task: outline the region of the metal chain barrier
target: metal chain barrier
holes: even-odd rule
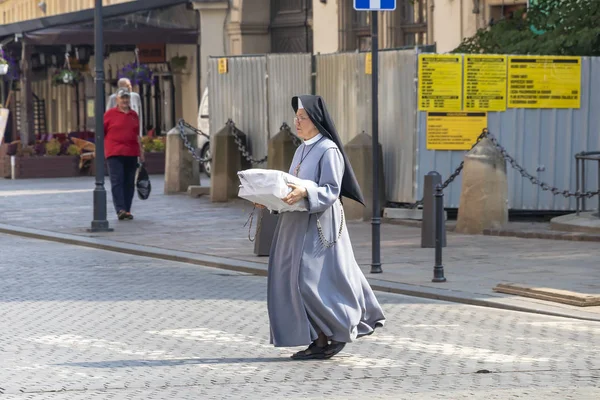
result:
[[[578,192],[572,192],[568,190],[562,190],[539,180],[539,179],[532,175],[513,158],[499,142],[497,138],[486,129],[484,129],[475,142],[471,149],[478,145],[483,138],[488,138],[501,154],[505,161],[509,163],[511,167],[518,171],[521,176],[529,180],[534,185],[538,186],[544,191],[549,191],[554,195],[561,195],[567,198],[571,197],[580,198],[591,198],[597,195],[600,195],[600,188],[596,191],[587,191],[582,193]],[[464,161],[462,161],[456,169],[442,185],[442,189],[444,189],[460,175],[464,166]],[[423,204],[423,198],[415,203],[410,205],[409,209],[414,209]]]
[[[239,135],[240,132],[235,125],[235,123],[230,119],[225,123],[232,128],[232,132],[234,137],[234,140],[238,147],[239,151],[246,160],[252,164],[261,164],[267,161],[267,156],[261,159],[254,159],[251,154],[243,143],[242,139]]]
[[[449,186],[461,173],[463,169],[464,165],[464,161],[461,162],[451,175],[442,183],[442,190]],[[473,149],[487,134],[487,130],[484,130],[478,137],[473,145],[469,151]],[[422,198],[415,203],[410,205],[409,209],[414,209],[423,204],[424,199]]]
[[[503,147],[495,137],[485,129],[481,134],[486,136],[492,142],[498,151],[502,154],[503,158],[511,164],[512,168],[516,169],[522,177],[528,179],[532,184],[540,187],[544,191],[549,191],[554,195],[561,195],[566,198],[574,197],[577,198],[591,198],[597,195],[600,195],[600,188],[596,191],[576,192],[572,192],[568,190],[562,190],[539,180],[539,179],[532,175],[515,160]]]
[[[280,128],[280,132],[282,130],[286,130],[289,135],[292,139],[293,143],[296,147],[298,147],[302,144],[302,140],[297,136],[293,133],[290,127],[287,123],[284,122]]]
[[[194,159],[195,159],[201,163],[204,163],[212,161],[212,157],[203,158],[196,153],[196,149],[194,147],[189,141],[185,132],[186,127],[189,129],[209,138],[209,136],[200,130],[193,127],[187,123],[181,118],[178,122],[179,133],[184,145],[192,155]]]

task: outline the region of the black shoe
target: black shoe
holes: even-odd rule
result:
[[[332,341],[332,343],[327,346],[326,347],[324,351],[325,358],[328,359],[334,356],[343,350],[346,344],[347,343],[341,342],[336,342]]]
[[[125,219],[129,220],[133,220],[134,219],[133,215],[129,212],[126,212],[126,214]]]
[[[123,210],[122,210],[117,213],[117,215],[119,220],[123,220],[127,219],[127,212]]]
[[[326,346],[322,347],[317,346],[316,342],[313,342],[306,350],[300,351],[292,355],[291,358],[294,360],[303,360],[322,359],[326,359],[325,352]]]

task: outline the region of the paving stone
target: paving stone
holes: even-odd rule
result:
[[[288,356],[297,349],[275,348],[268,343],[269,332],[266,305],[266,278],[251,275],[4,235],[0,235],[0,299],[1,399],[63,400],[96,399],[344,399],[365,397],[379,399],[544,399],[551,398],[596,399],[600,394],[600,323],[497,310],[390,294],[377,293],[389,322],[373,335],[348,345],[339,356],[327,361],[293,362]],[[486,369],[490,374],[476,373]]]
[[[151,246],[161,249],[209,255],[235,260],[266,264],[269,259],[253,255],[254,244],[248,240],[248,228],[244,226],[252,209],[251,205],[243,200],[214,204],[207,197],[191,198],[185,195],[163,196],[162,177],[152,176],[153,192],[151,198],[145,201],[134,200],[135,221],[118,221],[109,208],[109,219],[116,232],[105,234],[90,234],[86,230],[92,220],[92,202],[93,178],[77,178],[15,181],[0,180],[0,221],[5,224],[88,237],[106,238],[116,243]],[[600,255],[600,246],[586,240],[555,241],[514,237],[460,235],[449,232],[443,259],[448,282],[439,285],[431,282],[434,259],[433,249],[420,249],[420,229],[385,222],[382,226],[381,250],[384,273],[376,276],[381,281],[411,285],[415,289],[426,288],[451,294],[460,293],[466,297],[492,299],[506,305],[520,303],[520,308],[541,309],[549,305],[562,313],[587,318],[591,315],[600,316],[600,306],[586,307],[584,316],[578,307],[495,293],[492,288],[501,283],[513,283],[600,295],[600,270],[597,266]],[[367,222],[353,222],[348,225],[357,260],[368,276],[371,260],[371,225]],[[522,232],[540,225],[522,223],[515,225]]]

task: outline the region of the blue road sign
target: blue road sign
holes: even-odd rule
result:
[[[396,6],[396,0],[354,0],[354,6],[355,10],[360,11],[391,11],[395,10]]]

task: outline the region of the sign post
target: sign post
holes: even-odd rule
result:
[[[381,211],[379,193],[379,165],[380,167],[379,152],[378,115],[378,11],[393,11],[396,7],[396,0],[354,0],[354,8],[358,11],[366,11],[371,12],[371,54],[372,100],[372,136],[373,182],[373,194],[372,239],[372,254],[371,273],[382,273],[380,248],[381,230]]]

